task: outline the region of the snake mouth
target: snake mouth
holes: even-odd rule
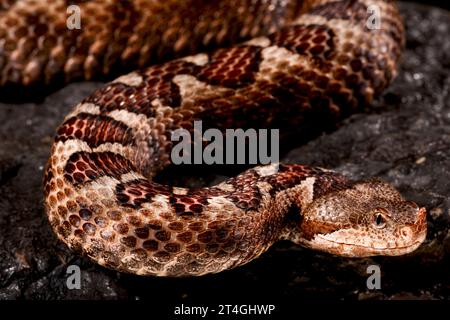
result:
[[[328,248],[326,251],[330,253],[345,257],[356,258],[360,258],[374,256],[397,256],[404,255],[410,253],[414,251],[422,244],[426,237],[426,232],[410,245],[394,247],[376,248],[368,246],[357,244],[346,243],[342,242],[334,241],[327,239],[321,235],[318,235],[320,242],[324,243],[324,242],[328,243]]]

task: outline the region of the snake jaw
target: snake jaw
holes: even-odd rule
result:
[[[324,251],[337,255],[345,257],[360,258],[374,256],[398,256],[410,253],[416,250],[422,243],[426,237],[426,233],[410,245],[402,247],[382,247],[378,248],[374,247],[359,245],[348,243],[342,243],[334,240],[332,235],[318,235],[312,240],[308,246],[312,248]]]

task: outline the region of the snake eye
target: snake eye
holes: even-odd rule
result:
[[[386,219],[384,215],[381,210],[376,210],[373,216],[373,224],[376,228],[381,229],[385,227],[386,223]]]

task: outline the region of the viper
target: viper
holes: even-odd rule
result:
[[[394,1],[356,0],[265,1],[147,1],[143,0],[73,1],[9,1],[0,4],[1,84],[28,86],[95,78],[124,70],[137,69],[107,84],[79,103],[58,128],[44,176],[44,202],[49,221],[57,236],[76,252],[86,255],[99,264],[119,271],[143,275],[170,276],[195,276],[218,272],[242,265],[256,258],[278,240],[288,240],[309,248],[343,256],[401,255],[414,251],[426,238],[426,210],[407,200],[391,185],[376,179],[354,181],[336,172],[306,165],[277,163],[253,168],[214,186],[202,188],[186,188],[156,183],[153,177],[171,163],[172,135],[178,128],[193,131],[193,121],[201,120],[205,128],[299,128],[314,124],[335,123],[369,104],[394,78],[404,42],[403,25]],[[66,9],[70,3],[79,6],[81,29],[67,30]],[[378,24],[371,24],[371,19],[379,19]]]

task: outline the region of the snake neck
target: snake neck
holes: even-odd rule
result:
[[[290,203],[286,206],[287,210],[283,213],[285,226],[280,233],[280,240],[288,240],[298,244],[304,245],[306,239],[312,238],[315,234],[328,229],[326,221],[320,222],[315,219],[317,213],[313,207],[315,203],[329,197],[337,192],[351,188],[355,182],[338,173],[320,168],[313,168],[316,172],[308,176],[300,183],[293,188],[286,190],[286,198]],[[329,221],[333,220],[333,216],[328,216]]]

